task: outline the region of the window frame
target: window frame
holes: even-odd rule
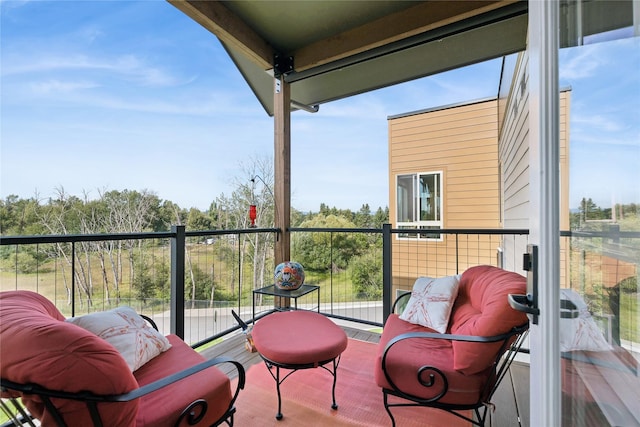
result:
[[[424,232],[421,230],[431,230],[444,228],[444,172],[440,170],[411,173],[396,174],[395,179],[396,205],[395,213],[396,219],[396,228],[400,229],[415,230],[415,232],[399,233],[395,235],[397,239],[432,241],[442,241],[444,236],[440,233]],[[420,212],[421,202],[418,188],[421,176],[436,175],[438,180],[436,194],[438,201],[436,208],[436,220],[420,220]],[[400,221],[401,206],[404,211],[405,203],[400,204],[400,191],[406,187],[400,187],[399,183],[401,179],[406,179],[411,176],[412,203],[409,203],[409,208],[412,209],[410,221]]]

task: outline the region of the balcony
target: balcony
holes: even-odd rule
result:
[[[278,303],[271,297],[253,294],[253,290],[270,283],[274,260],[273,245],[279,234],[278,229],[221,230],[187,231],[181,226],[174,226],[170,232],[153,233],[47,236],[7,236],[0,241],[3,256],[1,290],[31,290],[47,296],[67,316],[77,316],[126,304],[152,318],[163,333],[176,333],[208,358],[224,354],[240,361],[248,368],[261,360],[258,356],[245,350],[243,333],[231,314],[232,309],[250,324],[254,307],[258,318],[272,311]],[[417,241],[404,229],[392,229],[386,225],[381,229],[291,229],[291,259],[308,259],[310,243],[324,249],[314,255],[319,262],[306,268],[306,282],[319,285],[319,311],[343,327],[351,337],[377,343],[380,330],[396,296],[410,289],[416,276],[436,277],[461,273],[471,265],[488,264],[519,271],[522,254],[516,249],[527,247],[529,230],[439,230],[438,241]],[[594,261],[595,257],[627,252],[638,243],[639,233],[579,233],[563,232],[561,244],[566,267],[562,280],[570,280],[570,272],[581,271],[585,293],[594,296],[590,303],[598,308],[606,338],[611,342],[621,343],[637,354],[637,314],[628,306],[634,302],[624,292],[617,297],[618,313],[609,310],[613,300],[603,289],[603,276],[608,274],[604,261]],[[500,409],[494,414],[494,425],[514,425],[516,418],[527,426],[529,369],[526,350],[502,384],[496,399]],[[301,309],[317,305],[315,294],[298,300]],[[354,241],[363,250],[354,250]]]

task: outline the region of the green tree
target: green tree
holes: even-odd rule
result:
[[[367,249],[367,243],[364,235],[356,233],[304,232],[295,234],[293,242],[296,250],[297,261],[303,264],[305,268],[319,271],[331,269],[333,271],[346,268],[351,258],[361,253]],[[300,228],[355,228],[354,224],[343,217],[331,214],[327,216],[320,214],[302,223]]]
[[[199,210],[195,208],[190,208],[189,212],[186,225],[186,229],[191,230],[209,230],[213,228],[212,223],[212,218]]]
[[[378,298],[382,295],[383,279],[382,263],[378,252],[373,250],[354,258],[350,264],[351,270],[351,275],[354,291],[358,297],[372,299]]]
[[[371,226],[374,228],[382,228],[383,224],[388,223],[389,223],[389,208],[387,207],[383,208],[379,207],[373,217],[371,222]]]
[[[354,222],[357,227],[363,228],[367,228],[371,227],[372,223],[371,211],[368,204],[363,204],[359,211],[354,215]]]

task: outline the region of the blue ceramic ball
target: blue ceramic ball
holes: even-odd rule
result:
[[[297,289],[303,285],[305,277],[303,266],[299,263],[292,261],[287,261],[276,265],[274,276],[275,282],[275,286],[280,289],[287,290],[293,290]]]

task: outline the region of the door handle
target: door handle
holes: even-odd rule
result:
[[[532,323],[537,325],[540,312],[538,305],[538,249],[537,245],[529,244],[526,252],[523,257],[523,270],[527,271],[527,286],[526,295],[509,295],[509,302],[512,308],[519,311],[527,313]]]
[[[536,316],[540,314],[539,308],[533,306],[531,301],[528,295],[516,294],[508,294],[508,300],[510,305],[514,310],[522,312]]]

